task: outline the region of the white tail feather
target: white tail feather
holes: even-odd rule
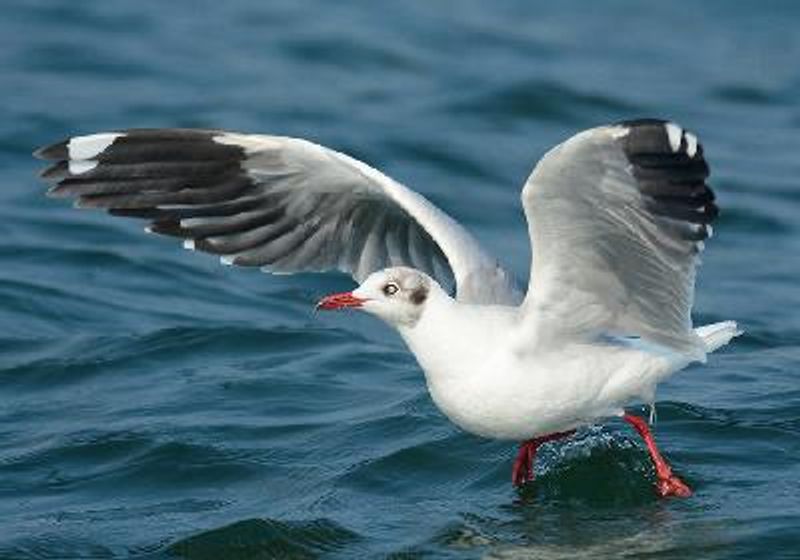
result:
[[[696,334],[704,341],[706,353],[710,353],[729,343],[731,339],[745,332],[740,329],[735,321],[725,321],[721,322],[702,326],[695,329]]]

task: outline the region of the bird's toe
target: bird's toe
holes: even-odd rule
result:
[[[687,498],[692,495],[692,490],[684,482],[674,475],[668,477],[659,479],[656,485],[656,490],[660,497],[674,497]]]

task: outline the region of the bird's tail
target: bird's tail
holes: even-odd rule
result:
[[[705,345],[705,352],[710,353],[729,343],[731,339],[742,334],[745,332],[740,329],[735,321],[724,321],[695,328],[695,332],[703,341]]]

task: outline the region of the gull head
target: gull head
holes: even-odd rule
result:
[[[402,267],[394,267],[378,271],[367,277],[359,287],[351,292],[332,294],[319,301],[316,309],[331,310],[353,308],[362,310],[377,316],[394,327],[413,327],[422,315],[432,288],[437,284],[428,275],[412,268]]]

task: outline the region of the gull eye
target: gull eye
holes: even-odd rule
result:
[[[399,289],[398,285],[392,282],[387,284],[383,287],[383,293],[387,296],[392,296],[397,293]]]

